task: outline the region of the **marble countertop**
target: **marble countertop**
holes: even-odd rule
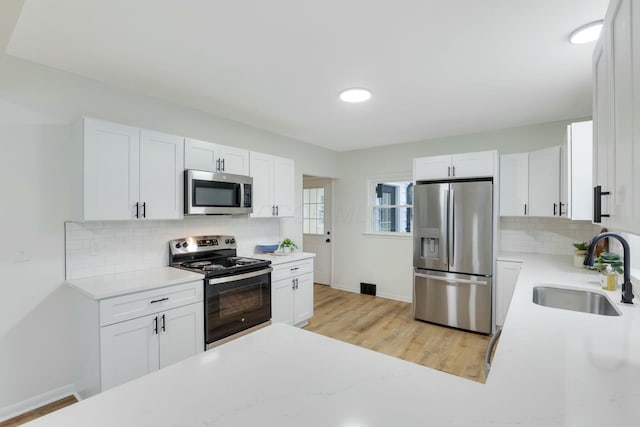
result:
[[[65,281],[68,285],[95,300],[99,300],[116,296],[149,290],[192,281],[203,280],[204,275],[171,267],[158,267],[148,269],[122,273],[104,275],[78,279],[72,279]]]
[[[409,426],[493,426],[498,425],[539,426],[621,426],[640,425],[640,304],[628,305],[619,303],[620,292],[600,292],[595,273],[573,268],[570,256],[521,255],[523,264],[487,383],[481,384],[282,324],[273,325],[29,423],[33,426],[63,425],[68,426],[258,426],[387,427],[392,425]],[[606,294],[623,315],[618,317],[599,316],[538,306],[531,302],[532,287],[539,283],[592,290]]]
[[[244,256],[271,261],[272,265],[276,265],[296,261],[313,258],[317,255],[315,253],[301,252],[295,252],[291,254],[286,254],[276,253],[272,254],[268,253],[258,253],[244,254]]]

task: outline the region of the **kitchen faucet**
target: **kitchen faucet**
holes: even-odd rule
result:
[[[621,302],[629,304],[633,304],[633,298],[634,298],[632,285],[630,275],[630,247],[627,241],[619,234],[611,232],[605,232],[595,236],[591,242],[584,264],[589,266],[593,266],[594,260],[594,253],[597,243],[601,240],[608,237],[612,237],[618,240],[622,244],[623,248],[624,276],[624,280],[622,286],[622,297]]]

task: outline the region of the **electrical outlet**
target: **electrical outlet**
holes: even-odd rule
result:
[[[28,247],[20,247],[16,252],[15,257],[15,261],[18,262],[28,262],[30,259],[30,248]]]

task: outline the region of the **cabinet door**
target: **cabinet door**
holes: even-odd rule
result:
[[[560,147],[557,146],[529,153],[529,198],[530,210],[529,215],[539,217],[557,217],[558,215],[560,192]]]
[[[593,95],[594,103],[593,111],[594,117],[593,166],[593,186],[602,186],[602,191],[613,193],[613,180],[612,176],[614,167],[613,136],[613,122],[612,93],[609,78],[610,74],[609,67],[608,49],[604,48],[607,32],[605,27],[601,36],[603,41],[598,44],[594,52],[594,91]],[[602,201],[602,214],[612,214],[612,195],[604,195]],[[601,225],[609,226],[609,218],[604,217]]]
[[[197,303],[173,309],[159,314],[159,366],[162,368],[185,359],[203,351],[204,351],[204,325],[203,312],[204,308],[202,303]]]
[[[272,282],[272,323],[280,323],[293,324],[293,307],[294,277]]]
[[[218,154],[220,161],[221,172],[240,175],[249,175],[249,151],[233,147],[218,145]]]
[[[529,177],[528,175],[529,157],[528,153],[521,153],[517,154],[509,154],[500,156],[500,216],[526,216],[528,212],[528,185]]]
[[[185,139],[184,160],[184,168],[198,170],[213,172],[217,172],[217,158],[218,160],[217,146],[212,143],[195,139],[187,138]]]
[[[295,209],[295,160],[274,156],[274,203],[276,207],[276,215],[282,217],[293,217]]]
[[[253,212],[250,217],[272,217],[274,213],[273,183],[274,181],[274,165],[273,156],[266,154],[254,152],[250,152],[250,175],[253,179],[252,197],[253,207]]]
[[[570,188],[570,217],[574,220],[590,220],[594,217],[592,216],[593,202],[593,191],[591,178],[592,174],[593,160],[593,121],[585,121],[570,124],[570,131],[569,150],[570,176],[569,186]]]
[[[294,292],[294,298],[293,321],[294,325],[297,325],[310,319],[313,315],[314,302],[313,273],[307,273],[297,277],[297,286]]]
[[[521,268],[521,263],[519,262],[497,261],[496,290],[496,325],[503,326],[514,291],[515,287]]]
[[[633,202],[632,198],[634,182],[633,175],[633,74],[632,51],[631,0],[619,0],[614,7],[609,35],[610,43],[613,78],[613,98],[614,156],[615,160],[613,190],[613,197],[614,209],[610,219],[612,227],[621,230],[630,231],[633,220]]]
[[[142,130],[140,134],[140,210],[142,218],[151,219],[179,219],[183,217],[183,169],[184,141],[182,137],[146,130]]]
[[[138,128],[92,119],[84,119],[84,220],[126,220],[133,219],[135,214],[135,205],[139,199],[139,155],[140,133]]]
[[[447,178],[451,176],[452,156],[450,155],[443,156],[435,156],[419,158],[414,159],[414,180],[426,180]]]
[[[486,152],[482,152],[458,154],[452,156],[452,163],[451,176],[458,178],[483,177],[495,176],[495,164],[496,152],[492,151],[488,151]]]
[[[156,331],[157,314],[147,316],[107,326],[100,329],[101,390],[104,391],[159,369],[158,338]]]

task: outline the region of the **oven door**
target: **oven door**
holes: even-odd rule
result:
[[[205,340],[208,344],[270,320],[271,316],[271,267],[257,271],[219,278],[206,279],[205,299]]]
[[[184,214],[241,214],[252,213],[251,193],[252,177],[237,175],[193,170],[185,170],[185,188],[184,195],[185,201]]]

